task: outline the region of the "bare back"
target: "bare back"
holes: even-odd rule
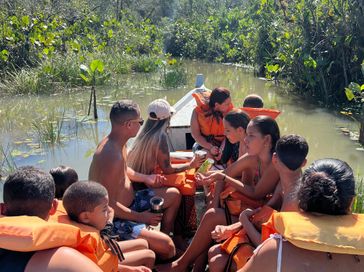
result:
[[[331,259],[326,252],[311,251],[299,248],[287,242],[283,242],[282,252],[281,271],[283,272],[290,271],[303,272],[307,271],[312,272],[316,272],[348,271],[364,271],[364,260],[363,256],[358,256],[342,254],[331,254]],[[275,239],[271,239],[266,242],[240,271],[277,271],[277,261],[279,241]]]
[[[89,171],[89,180],[97,181],[107,188],[109,196],[110,205],[115,211],[115,217],[120,217],[120,204],[125,207],[129,207],[134,199],[134,192],[130,180],[127,175],[126,156],[126,150],[125,146],[120,147],[117,143],[113,142],[108,136],[101,141],[96,150],[91,163]]]

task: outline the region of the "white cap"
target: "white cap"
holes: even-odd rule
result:
[[[170,105],[167,100],[162,99],[158,99],[156,100],[155,100],[149,104],[147,112],[148,114],[148,119],[155,120],[162,120],[170,117],[175,113],[175,109],[172,107]]]

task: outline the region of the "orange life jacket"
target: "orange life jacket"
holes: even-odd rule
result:
[[[238,215],[244,210],[248,208],[255,209],[264,205],[264,201],[262,200],[257,200],[250,198],[239,192],[234,188],[231,186],[227,186],[224,190],[224,191],[220,193],[220,204],[223,208],[227,209],[231,216],[232,215],[238,216]]]
[[[163,174],[166,177],[166,181],[164,181],[163,185],[169,187],[169,186],[174,187],[175,187],[179,190],[182,195],[188,196],[194,195],[196,191],[196,187],[194,175],[195,171],[195,169],[191,169],[183,171],[179,173],[170,174],[166,174],[162,173],[162,172],[159,166],[157,166],[155,172],[155,173],[159,174]],[[180,161],[180,163],[185,163],[182,161]]]
[[[245,229],[241,229],[240,231],[236,233],[231,237],[224,241],[221,245],[221,249],[230,255],[230,259],[232,258],[236,265],[237,269],[242,268],[253,254],[255,248],[250,242],[249,238],[246,233]],[[256,229],[260,231],[263,223],[267,222],[276,211],[268,206],[263,206],[259,212],[252,216],[251,221],[255,225]]]
[[[268,116],[274,119],[281,113],[279,110],[273,109],[262,108],[258,108],[242,107],[240,109],[247,113],[251,119],[255,118],[256,116],[263,115]]]
[[[262,225],[262,239],[268,238],[270,234],[277,233],[281,234],[285,239],[297,247],[309,250],[343,254],[364,255],[364,214],[355,214],[339,216],[327,215],[315,215],[306,213],[292,212],[283,212],[274,214],[268,222]]]
[[[196,92],[192,94],[196,101],[197,105],[195,108],[195,110],[200,128],[201,134],[206,137],[211,137],[220,144],[225,139],[224,133],[224,129],[223,125],[222,118],[217,119],[212,113],[208,105],[211,92],[206,90],[201,92]],[[230,107],[233,109],[233,106]]]
[[[100,237],[99,232],[94,228],[82,224],[78,224],[71,221],[62,213],[62,206],[48,222],[36,216],[5,216],[0,218],[0,248],[16,251],[24,251],[22,252],[36,251],[64,246],[70,247],[76,249],[96,263],[103,271],[117,271],[118,265],[118,261],[117,256],[110,251]]]
[[[74,226],[80,229],[80,234],[81,238],[78,245],[75,249],[76,249],[96,263],[103,271],[117,271],[118,264],[118,260],[117,256],[113,254],[109,248],[102,239],[100,235],[100,231],[93,227],[73,221],[68,217],[67,213],[64,208],[62,201],[58,201],[58,207],[56,213],[50,217],[49,221],[51,221]]]

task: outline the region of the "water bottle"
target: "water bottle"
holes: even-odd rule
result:
[[[150,199],[150,203],[151,207],[150,212],[154,213],[159,214],[163,212],[163,208],[164,200],[162,197],[158,196],[155,196]],[[149,228],[154,229],[152,230],[160,231],[160,227],[161,223],[159,222],[157,226],[149,226]]]

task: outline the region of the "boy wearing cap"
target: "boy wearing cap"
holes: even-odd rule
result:
[[[162,226],[162,231],[169,233],[168,226],[172,226],[180,204],[180,194],[176,188],[160,188],[148,189],[135,193],[131,183],[131,179],[135,182],[143,182],[151,187],[160,187],[161,183],[161,176],[141,174],[127,167],[126,162],[127,155],[126,144],[130,138],[135,137],[144,121],[140,116],[140,111],[138,105],[129,100],[122,100],[114,104],[110,112],[111,130],[110,134],[103,139],[98,146],[94,154],[89,171],[89,180],[98,181],[107,188],[109,196],[110,205],[115,211],[114,230],[122,240],[126,240],[138,238],[143,238],[147,240],[151,249],[162,259],[167,259],[175,256],[175,247],[171,238],[163,232],[152,231],[147,229],[145,225],[157,225],[161,220]],[[161,196],[164,200],[164,210],[163,214],[156,214],[149,212],[150,206],[149,200],[155,195]]]

